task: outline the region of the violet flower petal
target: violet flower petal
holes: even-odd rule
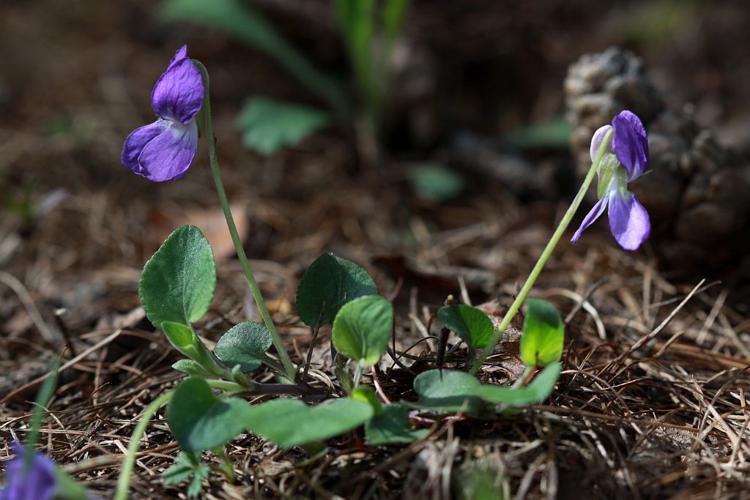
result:
[[[187,58],[187,45],[183,45],[177,50],[170,61],[167,69],[171,68],[177,63]]]
[[[590,155],[592,162],[595,161],[596,156],[603,140],[606,135],[612,127],[611,125],[604,125],[595,131],[592,137],[590,148]],[[610,142],[607,149],[611,151],[612,145],[612,140]]]
[[[646,171],[649,159],[648,142],[645,129],[640,119],[632,112],[624,110],[612,119],[612,125],[615,129],[612,141],[612,147],[618,160],[627,172],[629,182],[641,176]]]
[[[205,91],[201,75],[198,70],[187,56],[187,47],[183,46],[176,52],[167,69],[160,77],[153,88],[151,96],[152,108],[160,117],[178,121],[184,125],[192,120],[199,111],[203,103]]]
[[[57,486],[57,480],[54,463],[47,457],[41,453],[35,452],[29,469],[25,470],[25,449],[23,445],[13,442],[11,446],[16,456],[7,464],[6,475],[7,483],[4,489],[0,491],[0,500],[51,500],[54,496]]]
[[[124,142],[121,157],[122,164],[137,174],[142,175],[145,173],[138,161],[140,155],[146,145],[163,131],[165,127],[164,120],[158,120],[155,122],[138,128],[132,131],[127,137]]]
[[[574,234],[570,241],[575,244],[581,236],[584,230],[590,226],[602,215],[608,204],[608,196],[605,196],[596,203],[585,217],[580,226]]]
[[[172,123],[153,139],[145,145],[138,159],[139,164],[143,171],[139,174],[154,182],[162,182],[181,178],[190,166],[197,150],[198,135],[196,123],[193,121],[186,125],[180,125],[176,123]]]
[[[609,196],[610,200],[608,213],[611,231],[613,235],[622,248],[626,250],[637,250],[649,237],[651,228],[649,215],[646,210],[637,200],[633,194],[628,191],[624,197],[617,192],[614,192]]]

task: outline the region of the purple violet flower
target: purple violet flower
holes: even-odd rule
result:
[[[189,167],[197,151],[198,133],[195,118],[203,103],[205,91],[201,75],[187,55],[187,46],[182,46],[175,54],[166,70],[157,81],[151,93],[152,110],[159,116],[154,123],[137,128],[129,134],[124,143],[121,158],[123,164],[135,173],[155,182],[162,182],[181,178]]]
[[[604,154],[598,172],[598,185],[597,192],[599,200],[586,216],[571,240],[574,243],[580,238],[584,230],[590,226],[608,209],[609,223],[613,235],[622,248],[628,250],[636,250],[649,238],[651,226],[648,213],[627,188],[629,183],[641,177],[646,171],[649,158],[647,137],[645,129],[640,119],[632,112],[625,110],[613,118],[611,125],[605,125],[597,130],[592,137],[590,153],[593,161],[607,133],[613,128],[614,132],[608,149]]]
[[[14,441],[11,446],[16,456],[7,464],[6,475],[7,484],[0,492],[0,500],[48,500],[54,497],[57,486],[57,477],[54,463],[42,453],[34,452],[30,467],[26,470],[25,456],[26,450],[24,446]]]

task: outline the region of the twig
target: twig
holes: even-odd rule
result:
[[[53,345],[59,344],[60,336],[55,334],[51,328],[46,324],[26,287],[16,277],[5,271],[0,271],[0,281],[13,291],[16,294],[43,338],[47,342]]]
[[[92,353],[111,342],[121,334],[122,330],[117,330],[106,338],[78,355],[60,367],[59,373],[74,365]],[[49,376],[49,372],[16,389],[4,397],[0,402],[2,404],[8,401],[20,393],[44,381]]]
[[[666,318],[653,330],[647,335],[641,338],[626,351],[610,362],[603,368],[599,374],[600,376],[607,372],[611,367],[619,364],[626,358],[635,351],[639,349],[658,335],[672,320],[686,304],[698,291],[705,282],[703,278]]]

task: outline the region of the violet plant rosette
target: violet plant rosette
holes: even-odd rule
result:
[[[574,243],[580,238],[584,230],[591,226],[607,209],[611,232],[621,247],[627,250],[636,250],[649,238],[651,226],[649,215],[644,207],[628,189],[628,184],[642,176],[646,172],[649,158],[648,143],[645,129],[640,119],[632,112],[625,110],[614,117],[611,125],[606,125],[598,129],[593,135],[590,150],[591,157],[593,161],[606,135],[614,128],[612,139],[603,157],[598,172],[598,187],[597,192],[599,200],[585,217],[570,241]]]
[[[205,91],[201,74],[187,55],[187,45],[178,49],[167,68],[154,85],[151,95],[151,105],[158,118],[155,122],[135,129],[127,137],[123,146],[121,160],[124,165],[136,174],[155,182],[162,182],[181,178],[190,166],[195,156],[198,145],[198,130],[195,118],[203,104]]]
[[[0,490],[0,500],[46,500],[54,498],[58,484],[58,478],[54,463],[42,453],[34,452],[28,465],[26,457],[27,449],[19,443],[13,442],[11,446],[15,456],[7,465],[6,474],[6,486]]]

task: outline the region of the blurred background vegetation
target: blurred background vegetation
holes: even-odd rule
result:
[[[55,256],[51,269],[119,262],[137,266],[172,226],[185,220],[176,205],[202,210],[213,204],[202,157],[183,181],[155,187],[127,173],[119,164],[120,143],[130,129],[150,118],[149,91],[175,48],[187,42],[191,56],[204,61],[211,73],[219,146],[234,198],[246,210],[253,237],[247,242],[256,255],[287,260],[290,250],[276,248],[279,234],[332,234],[323,222],[345,226],[333,213],[344,206],[377,219],[374,207],[360,201],[359,189],[377,199],[395,243],[408,245],[420,239],[411,215],[445,204],[478,206],[483,201],[507,196],[518,202],[552,202],[569,193],[575,180],[561,86],[569,65],[582,54],[620,45],[642,56],[658,86],[677,108],[690,102],[699,123],[719,127],[722,142],[741,144],[749,115],[744,94],[750,71],[745,50],[750,36],[750,12],[743,1],[712,2],[671,0],[602,2],[590,0],[491,1],[405,0],[222,0],[100,1],[5,0],[0,7],[0,44],[4,60],[0,74],[0,183],[3,207],[0,265],[17,266],[41,253]],[[328,207],[323,221],[288,215],[324,194],[342,203],[335,209]],[[456,216],[455,225],[471,223],[475,216]],[[345,240],[357,239],[355,228],[343,229]]]

